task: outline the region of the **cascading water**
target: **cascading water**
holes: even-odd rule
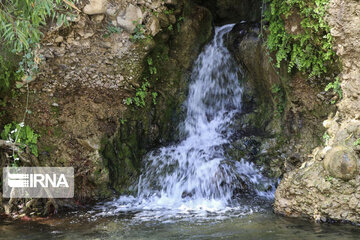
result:
[[[242,89],[238,81],[242,76],[240,71],[224,44],[224,35],[232,29],[233,25],[227,25],[216,29],[214,39],[205,48],[196,61],[191,78],[188,100],[186,101],[187,115],[182,127],[182,133],[185,137],[181,142],[175,145],[163,147],[148,153],[144,160],[145,164],[137,186],[138,193],[136,197],[123,196],[112,202],[102,205],[103,214],[113,214],[123,211],[141,210],[140,215],[144,218],[146,211],[152,216],[171,216],[182,213],[217,213],[236,209],[238,213],[246,213],[253,210],[238,198],[245,192],[252,192],[256,195],[272,196],[273,192],[268,193],[256,190],[258,185],[267,188],[272,185],[271,181],[263,176],[252,164],[244,161],[235,161],[226,156],[225,147],[229,147],[230,139],[233,133],[230,125],[237,113],[241,112],[241,105]]]

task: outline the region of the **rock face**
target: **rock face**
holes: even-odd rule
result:
[[[360,222],[360,206],[359,202],[360,196],[360,176],[356,175],[353,179],[346,181],[330,176],[323,166],[322,162],[314,159],[304,164],[301,168],[285,175],[277,189],[276,194],[276,200],[274,206],[274,210],[278,213],[288,216],[297,217],[309,217],[318,221],[337,220],[347,220],[353,222]]]
[[[217,25],[222,25],[226,24],[239,22],[243,21],[254,22],[260,22],[261,16],[261,12],[262,0],[196,0],[194,1],[208,8],[212,13],[214,17],[214,20]]]
[[[323,134],[324,128],[317,123],[325,119],[330,109],[316,96],[322,90],[317,87],[311,88],[303,77],[298,74],[294,76],[289,76],[285,67],[277,70],[272,64],[269,55],[263,45],[262,40],[258,37],[260,33],[260,25],[255,23],[241,23],[234,26],[227,39],[228,47],[237,61],[243,67],[245,76],[243,102],[244,108],[242,114],[237,122],[238,131],[242,138],[234,143],[229,153],[236,159],[249,158],[264,168],[265,174],[274,177],[279,177],[285,172],[293,170],[304,162],[308,160],[308,154],[319,142],[318,136]]]
[[[142,164],[142,159],[145,153],[159,145],[176,140],[178,124],[183,115],[182,105],[186,97],[186,93],[189,79],[188,72],[200,49],[210,38],[212,34],[212,18],[210,12],[206,9],[193,4],[191,1],[185,1],[183,7],[184,10],[183,14],[184,19],[179,30],[160,33],[155,37],[155,46],[150,52],[145,61],[151,58],[151,64],[144,68],[140,78],[138,78],[139,84],[146,79],[150,83],[152,88],[160,94],[156,100],[156,104],[152,103],[152,99],[148,99],[145,107],[135,107],[121,115],[121,117],[125,123],[120,127],[114,136],[103,143],[101,152],[110,171],[111,187],[120,193],[132,191],[130,187],[138,178]],[[156,74],[151,73],[150,67],[156,70]]]
[[[30,214],[34,212],[45,215],[49,213],[48,203],[58,206],[58,211],[65,207],[77,207],[76,202],[82,204],[96,201],[114,196],[114,190],[123,191],[139,172],[142,156],[150,148],[171,140],[176,130],[175,124],[181,113],[181,105],[186,93],[188,70],[201,47],[212,35],[212,19],[209,11],[188,1],[179,1],[178,6],[171,5],[175,13],[166,15],[173,15],[177,21],[182,16],[186,17],[180,22],[178,29],[171,31],[167,27],[162,30],[155,27],[154,39],[133,41],[127,31],[107,31],[109,24],[101,15],[88,17],[80,15],[69,27],[47,32],[39,51],[45,58],[35,81],[30,83],[29,108],[33,112],[27,115],[26,123],[42,136],[38,139],[39,158],[37,163],[48,166],[73,166],[75,170],[75,198],[68,201],[56,200],[56,204],[46,199],[40,200],[26,211]],[[12,121],[20,122],[25,110],[26,94],[19,90],[16,98],[11,99],[6,109],[6,118],[0,118],[0,126]],[[121,9],[133,9],[137,17],[139,12],[138,1],[114,1],[106,13],[107,19],[115,20]],[[151,85],[147,94],[145,107],[125,104],[127,99],[135,96],[145,78]],[[31,205],[28,199],[19,199],[11,201],[5,199],[2,204],[15,213],[23,210],[19,206]],[[142,3],[144,26],[152,15],[152,5],[147,2]],[[152,58],[157,74],[150,74],[148,58]],[[0,164],[8,163],[4,155],[0,150]],[[168,8],[160,1],[158,9],[164,11]],[[144,36],[148,36],[152,30],[144,27]],[[153,91],[159,94],[155,100],[152,95]],[[22,166],[29,166],[22,162]]]
[[[343,93],[343,98],[337,105],[337,111],[335,115],[329,115],[328,119],[323,123],[327,130],[328,139],[326,146],[316,148],[311,156],[311,161],[305,163],[302,167],[287,174],[278,187],[274,206],[276,212],[290,216],[304,216],[320,220],[345,220],[360,224],[360,184],[359,168],[360,150],[355,141],[360,138],[359,102],[360,86],[360,28],[360,18],[358,14],[360,7],[359,2],[354,0],[347,1],[335,0],[330,0],[327,19],[331,28],[331,34],[334,38],[334,47],[343,65],[342,73],[340,75],[341,86]]]

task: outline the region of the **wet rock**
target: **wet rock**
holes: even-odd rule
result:
[[[171,24],[175,24],[176,22],[176,16],[174,15],[169,15],[169,20]]]
[[[345,180],[349,180],[354,178],[358,172],[358,160],[356,156],[354,151],[350,148],[343,146],[336,146],[327,152],[324,161],[324,166],[325,168],[331,176]]]
[[[90,0],[90,3],[85,6],[83,10],[85,14],[92,15],[98,14],[102,14],[106,12],[107,0]]]
[[[197,55],[201,47],[208,41],[211,36],[212,30],[212,18],[210,13],[207,9],[194,5],[192,1],[184,1],[189,11],[185,11],[184,20],[179,33],[166,33],[172,36],[154,38],[155,43],[154,47],[148,56],[152,58],[154,66],[157,68],[158,74],[150,77],[148,81],[154,89],[159,89],[159,94],[156,105],[152,104],[150,99],[144,108],[133,108],[122,116],[126,122],[118,129],[116,134],[102,145],[101,152],[107,164],[111,181],[110,185],[118,192],[123,193],[128,190],[128,186],[139,176],[140,168],[144,153],[162,143],[170,142],[177,138],[178,124],[181,119],[183,111],[181,107],[185,98],[185,92],[187,88],[186,74]],[[124,85],[124,89],[131,89],[130,84],[136,88],[141,86],[142,78],[133,78],[133,76],[126,76],[124,79],[129,83]],[[149,70],[145,68],[144,73],[148,74]]]
[[[163,28],[167,28],[170,24],[169,20],[166,14],[162,13],[159,13],[158,18],[160,25]]]
[[[129,4],[129,5],[123,13],[117,17],[117,24],[121,27],[123,28],[130,33],[132,33],[134,30],[136,26],[137,25],[133,23],[136,22],[137,24],[141,24],[143,20],[143,16],[142,12],[140,8],[131,4]]]
[[[227,23],[231,23],[243,21],[253,22],[258,21],[258,23],[261,18],[261,12],[262,0],[196,0],[196,2],[208,8],[212,13],[214,17],[215,23],[222,25]]]

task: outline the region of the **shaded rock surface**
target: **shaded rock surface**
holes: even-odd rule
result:
[[[261,16],[261,7],[263,2],[258,0],[195,0],[195,2],[208,8],[212,13],[214,17],[214,20],[217,25],[221,25],[243,21],[250,21],[248,22],[255,21],[260,22]]]
[[[304,161],[308,160],[308,153],[321,142],[320,137],[325,129],[317,123],[324,120],[331,109],[326,106],[326,102],[316,97],[322,91],[318,86],[310,87],[305,77],[299,74],[289,75],[285,66],[278,69],[273,66],[270,56],[264,47],[262,41],[259,37],[260,31],[260,23],[240,23],[235,25],[227,38],[228,46],[237,61],[241,65],[245,72],[243,103],[243,112],[235,124],[238,134],[243,137],[233,143],[230,153],[235,159],[249,158],[264,168],[265,174],[274,177],[279,177],[286,172],[290,171],[301,165]]]

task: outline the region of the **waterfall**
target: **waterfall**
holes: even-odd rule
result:
[[[152,214],[169,215],[175,215],[180,213],[199,212],[203,213],[227,211],[231,209],[241,209],[241,213],[253,210],[240,199],[242,195],[251,192],[256,196],[272,196],[273,192],[259,191],[256,186],[260,186],[264,189],[273,184],[270,180],[263,176],[254,165],[243,160],[237,161],[229,158],[226,153],[225,148],[230,146],[230,137],[234,134],[230,125],[241,110],[242,88],[239,80],[243,77],[241,71],[224,44],[224,36],[232,29],[233,25],[226,25],[215,29],[215,37],[204,49],[195,62],[191,78],[188,97],[186,102],[187,114],[181,128],[181,133],[184,137],[182,141],[174,145],[159,148],[147,154],[144,158],[144,166],[137,185],[137,197],[123,196],[116,200],[102,206],[105,214],[136,210],[144,211],[149,210]]]

